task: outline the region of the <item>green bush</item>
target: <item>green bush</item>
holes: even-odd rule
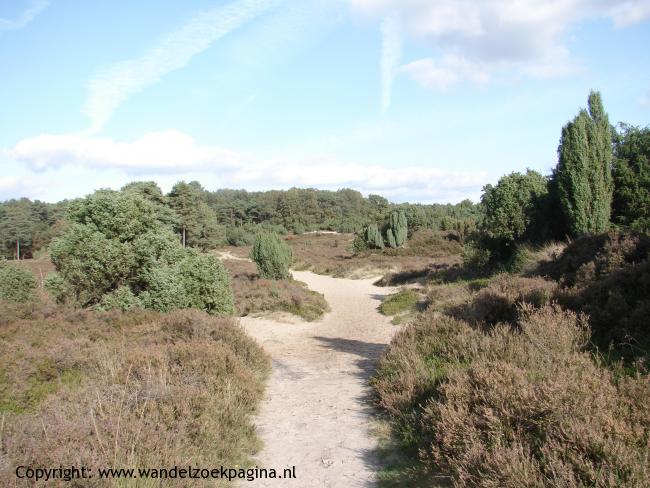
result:
[[[75,202],[69,218],[74,222],[68,231],[52,243],[50,250],[52,260],[59,274],[49,279],[48,288],[58,302],[67,300],[83,307],[127,309],[140,306],[166,312],[174,309],[197,308],[212,314],[232,314],[234,310],[232,290],[229,278],[223,266],[216,258],[205,256],[192,249],[184,249],[170,228],[156,219],[154,204],[136,193],[99,192],[91,197]]]
[[[128,286],[123,286],[104,295],[98,307],[99,310],[111,310],[115,309],[125,311],[134,308],[141,307],[142,305],[141,301],[136,297]]]
[[[384,241],[380,231],[376,224],[370,224],[363,229],[362,236],[366,244],[369,249],[384,249]]]
[[[488,269],[491,259],[491,252],[487,249],[482,248],[472,242],[468,242],[463,248],[462,255],[464,268],[471,272],[482,272]]]
[[[31,272],[18,266],[0,263],[0,299],[15,302],[25,302],[33,298],[36,287],[36,282]]]
[[[290,277],[289,269],[292,262],[292,251],[290,247],[275,234],[267,233],[261,233],[256,236],[251,253],[251,257],[256,264],[259,272],[262,277],[268,279],[285,279]]]
[[[391,212],[386,232],[387,244],[392,248],[396,248],[402,246],[406,241],[408,234],[408,224],[406,215],[403,210],[399,210]]]
[[[226,230],[226,241],[229,245],[238,247],[243,246],[252,245],[254,241],[254,235],[245,229],[241,227],[228,227]]]
[[[48,274],[45,278],[44,282],[44,286],[57,303],[65,303],[66,299],[70,296],[71,292],[65,281],[59,273],[54,272]]]

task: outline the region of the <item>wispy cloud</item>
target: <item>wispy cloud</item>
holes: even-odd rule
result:
[[[392,12],[384,18],[381,25],[382,39],[381,67],[382,85],[382,113],[386,112],[390,106],[392,93],[392,85],[401,61],[402,49],[402,40],[398,15]]]
[[[88,85],[88,95],[84,110],[91,122],[89,133],[97,133],[110,118],[114,111],[127,99],[144,88],[157,82],[166,74],[186,66],[194,56],[207,49],[211,44],[283,2],[283,0],[237,0],[230,4],[202,12],[177,30],[162,38],[140,58],[117,62],[93,76]]]
[[[366,193],[380,193],[395,200],[428,201],[459,201],[464,198],[477,198],[481,188],[488,180],[487,172],[450,170],[438,167],[418,165],[406,165],[396,168],[321,158],[301,159],[265,159],[215,146],[200,146],[187,135],[175,130],[148,134],[132,142],[119,142],[107,138],[73,135],[44,135],[20,141],[16,146],[4,153],[11,160],[24,163],[37,181],[47,174],[51,181],[70,173],[71,167],[80,173],[92,171],[91,183],[104,180],[102,175],[114,175],[118,171],[125,180],[136,178],[154,179],[159,181],[196,178],[208,185],[223,187],[255,189],[280,189],[294,186],[333,189],[351,187]],[[3,192],[3,185],[10,186],[17,182],[0,180],[0,198]],[[87,193],[94,188],[82,189]]]
[[[544,78],[562,76],[581,71],[580,63],[571,55],[568,47],[571,27],[582,22],[595,19],[608,19],[619,28],[650,19],[650,0],[622,0],[615,2],[604,0],[550,0],[546,2],[535,0],[506,0],[496,1],[474,0],[348,0],[354,10],[377,19],[383,19],[387,15],[398,14],[405,34],[431,47],[431,55],[407,65],[403,71],[424,85],[443,90],[452,85],[466,81],[482,83],[491,80],[525,77]]]
[[[29,3],[29,7],[23,11],[14,19],[0,18],[0,31],[5,30],[13,30],[22,28],[28,24],[37,16],[49,6],[50,2],[47,0],[33,0]]]

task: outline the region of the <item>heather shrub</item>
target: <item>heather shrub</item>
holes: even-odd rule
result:
[[[539,278],[531,278],[514,276],[506,274],[501,274],[490,280],[487,285],[476,293],[469,301],[449,310],[450,314],[468,321],[473,324],[491,326],[499,322],[516,323],[521,307],[527,304],[539,308],[551,302],[557,287],[556,283]]]
[[[580,238],[569,245],[559,257],[541,264],[537,272],[549,275],[560,282],[561,287],[556,293],[557,302],[568,308],[588,313],[593,334],[592,340],[602,350],[613,354],[614,359],[622,358],[628,361],[643,359],[647,360],[650,355],[650,332],[648,318],[650,314],[650,237],[635,233],[612,233]]]
[[[292,251],[290,247],[275,234],[267,233],[261,233],[256,236],[251,253],[251,258],[257,265],[260,275],[264,278],[277,280],[290,278],[290,274],[289,269],[292,262]]]
[[[36,288],[36,282],[32,273],[27,270],[15,265],[0,262],[0,300],[16,302],[25,302],[34,297]]]
[[[646,486],[650,480],[647,458],[650,429],[650,411],[640,398],[647,398],[650,386],[647,375],[617,379],[584,351],[590,335],[585,318],[549,305],[539,309],[523,304],[515,327],[503,323],[484,330],[436,312],[427,312],[397,335],[381,359],[373,384],[380,405],[387,410],[404,444],[418,449],[423,468],[431,474],[448,473],[455,486],[481,487],[558,486]]]
[[[67,461],[91,467],[133,468],[182,465],[211,466],[247,465],[258,446],[252,418],[263,395],[265,379],[270,367],[268,356],[230,318],[214,317],[196,310],[175,311],[165,315],[145,310],[95,312],[57,307],[53,310],[38,309],[30,320],[14,318],[0,330],[0,341],[10,347],[0,348],[0,416],[2,420],[2,461],[0,465],[0,479],[12,480],[17,465],[56,466]],[[224,481],[198,480],[191,486],[226,486]],[[84,481],[84,486],[103,487],[105,482],[95,477]]]

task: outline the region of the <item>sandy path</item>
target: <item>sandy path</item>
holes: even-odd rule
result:
[[[295,278],[308,284],[309,288],[324,294],[332,310],[319,322],[290,324],[271,319],[243,317],[241,321],[246,330],[260,342],[273,359],[273,371],[257,423],[264,447],[257,459],[258,466],[282,470],[285,466],[296,466],[296,480],[259,480],[245,485],[283,487],[364,487],[373,485],[374,475],[378,467],[373,453],[377,443],[369,432],[371,409],[368,400],[370,391],[367,382],[378,356],[397,329],[388,318],[381,315],[376,310],[383,296],[393,292],[392,288],[381,288],[371,285],[376,279],[357,280],[337,279],[306,272],[292,272]]]

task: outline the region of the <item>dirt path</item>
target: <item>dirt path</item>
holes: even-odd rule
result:
[[[320,322],[291,324],[268,318],[242,318],[242,326],[260,342],[273,359],[273,371],[257,423],[264,447],[257,459],[258,466],[279,469],[296,465],[296,480],[259,480],[245,485],[283,487],[371,487],[378,467],[373,453],[377,443],[369,432],[371,409],[368,400],[370,391],[367,382],[377,358],[398,328],[376,310],[382,297],[394,291],[390,288],[381,288],[371,285],[376,279],[357,280],[337,279],[306,272],[292,272],[295,278],[308,284],[309,288],[324,294],[332,310]]]

